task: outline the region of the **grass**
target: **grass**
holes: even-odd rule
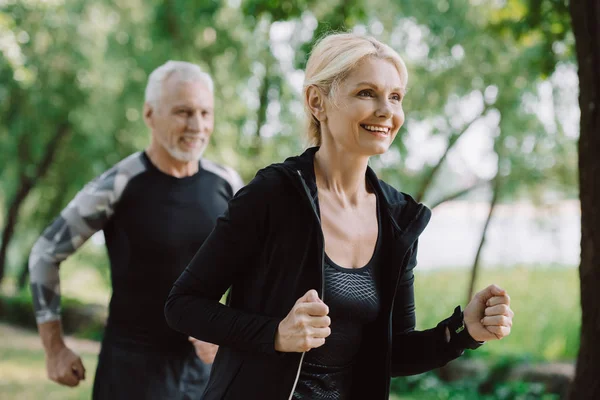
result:
[[[5,324],[0,324],[0,351],[0,397],[4,400],[63,400],[90,399],[99,346],[97,342],[68,338],[68,345],[81,356],[86,370],[86,380],[75,388],[71,388],[59,385],[49,380],[46,375],[45,360],[44,355],[38,335],[34,332],[14,328]]]
[[[538,360],[573,360],[577,356],[581,318],[578,271],[574,268],[542,268],[517,267],[511,268],[482,269],[476,286],[478,290],[493,282],[505,288],[511,296],[515,318],[511,335],[501,341],[491,342],[474,352],[467,352],[468,356],[485,357],[493,363],[508,356]],[[77,388],[62,387],[46,379],[44,354],[36,332],[13,328],[0,323],[0,397],[4,400],[53,399],[90,399],[99,346],[97,342],[70,339],[74,349],[82,356],[87,370],[87,380]],[[468,270],[462,269],[422,272],[417,269],[416,284],[417,328],[422,329],[432,327],[451,314],[454,307],[460,303],[464,308],[469,275]],[[94,287],[86,296],[98,300],[106,299],[109,293],[97,272],[89,273],[80,268],[77,273],[67,274],[65,269],[63,295],[77,297],[78,292]],[[434,394],[424,391],[407,394],[393,394],[391,400],[432,400],[441,399],[439,390]]]
[[[510,354],[521,356],[527,355],[535,359],[552,361],[563,360],[574,360],[577,356],[581,319],[579,281],[578,269],[559,267],[551,268],[536,268],[517,267],[490,270],[482,269],[475,290],[479,290],[494,282],[508,291],[511,298],[511,307],[515,313],[511,335],[501,341],[491,342],[472,353],[476,355],[495,357]],[[460,303],[464,308],[469,277],[467,270],[448,270],[450,271],[417,272],[415,283],[417,318],[417,325],[419,329],[432,327],[452,313],[454,307]]]

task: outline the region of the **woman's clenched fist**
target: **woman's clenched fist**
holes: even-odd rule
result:
[[[327,305],[319,298],[316,290],[311,289],[303,296],[297,300],[294,306],[287,315],[280,323],[275,338],[275,350],[282,352],[305,352],[323,345],[326,339],[331,333],[330,325],[331,321],[328,315],[329,310]]]

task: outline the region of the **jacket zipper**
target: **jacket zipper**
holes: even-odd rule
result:
[[[320,228],[319,229],[321,236],[321,261],[320,265],[321,279],[321,300],[324,301],[325,288],[324,267],[324,236],[321,227],[321,223],[316,207],[313,200],[310,195],[310,191],[300,171],[301,170],[297,170],[300,180],[304,189]],[[294,383],[289,396],[288,400],[292,400],[294,392],[298,382],[305,353],[303,352],[300,359]]]

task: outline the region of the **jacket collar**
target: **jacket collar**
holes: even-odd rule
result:
[[[432,212],[422,204],[418,203],[410,196],[395,189],[379,179],[371,167],[367,166],[366,177],[370,185],[376,192],[382,206],[382,210],[386,210],[390,217],[394,226],[395,230],[398,235],[403,235],[409,231],[417,236],[422,232],[429,221]],[[314,156],[320,147],[311,147],[306,150],[300,155],[287,158],[282,164],[275,164],[275,166],[281,168],[283,172],[292,177],[295,184],[302,193],[305,193],[302,183],[298,178],[299,172],[313,199],[317,196],[317,192],[316,179],[314,171]]]

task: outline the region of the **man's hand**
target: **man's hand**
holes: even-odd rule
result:
[[[78,385],[80,381],[85,379],[85,369],[79,356],[66,346],[63,347],[48,353],[46,353],[46,368],[49,379],[63,385],[74,387]]]
[[[85,369],[79,356],[66,346],[63,339],[61,322],[58,320],[45,323],[38,324],[38,328],[45,351],[46,355],[46,368],[49,379],[63,385],[73,387],[78,385],[80,381],[85,379]]]
[[[202,341],[192,337],[187,338],[193,345],[195,349],[197,356],[206,364],[213,364],[218,349],[218,345]]]
[[[466,307],[464,313],[464,322],[471,337],[478,341],[483,341],[498,340],[510,334],[512,326],[512,321],[514,314],[510,307],[510,298],[505,290],[495,285],[491,285],[476,294]]]

